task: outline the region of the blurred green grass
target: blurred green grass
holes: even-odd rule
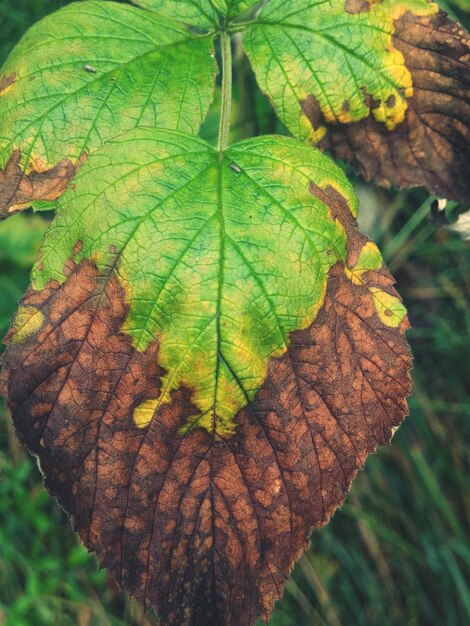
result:
[[[413,328],[409,335],[415,358],[413,395],[410,401],[410,417],[398,431],[391,447],[383,448],[367,462],[366,471],[358,475],[349,498],[327,527],[313,533],[311,548],[301,558],[274,613],[271,626],[465,626],[470,624],[470,496],[469,492],[470,462],[468,447],[470,439],[470,245],[430,218],[431,199],[419,190],[404,192],[384,191],[355,180],[361,203],[361,226],[379,244],[398,281],[398,287],[408,307]],[[44,491],[36,463],[18,448],[5,407],[0,408],[0,626],[148,626],[158,623],[150,613],[146,617],[138,606],[121,595],[74,536],[64,513]],[[28,274],[47,224],[47,214],[16,215],[0,225],[0,331],[3,335],[20,296],[28,282]],[[283,132],[266,103],[255,87],[245,62],[237,70],[232,140],[257,133]],[[65,2],[58,0],[0,0],[0,62],[29,25]],[[211,140],[216,132],[215,108],[202,131]]]

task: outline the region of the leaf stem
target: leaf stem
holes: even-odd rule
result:
[[[221,153],[228,147],[231,117],[232,95],[232,63],[231,40],[230,36],[224,29],[221,33],[220,39],[222,62],[222,82],[221,105],[219,130],[218,145],[218,149]]]

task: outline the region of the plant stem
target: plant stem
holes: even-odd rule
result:
[[[218,149],[221,154],[228,146],[231,116],[232,94],[232,64],[231,41],[230,35],[226,31],[222,31],[220,39],[221,45],[222,67],[222,82],[221,105],[218,144]]]
[[[253,19],[245,22],[239,21],[241,22],[235,22],[235,21],[229,24],[226,31],[232,34],[242,32],[248,27],[251,25],[260,23],[261,22],[257,19]]]

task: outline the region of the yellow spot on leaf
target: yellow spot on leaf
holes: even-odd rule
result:
[[[381,269],[380,268],[383,262],[380,252],[375,243],[369,241],[364,246],[361,251],[356,265],[352,268],[345,267],[345,271],[346,275],[355,285],[359,285],[363,283],[363,276],[365,272]]]
[[[299,121],[301,128],[301,134],[306,137],[306,140],[314,145],[316,145],[324,138],[327,133],[327,127],[323,125],[320,125],[316,128],[314,128],[311,121],[303,111],[300,116]]]
[[[140,404],[134,411],[133,418],[135,423],[138,428],[144,428],[148,426],[152,420],[154,414],[156,410],[160,403],[158,399],[149,399]]]
[[[380,252],[375,243],[369,241],[363,246],[356,264],[353,268],[345,267],[345,273],[354,285],[363,285],[367,287],[372,295],[375,307],[380,320],[386,325],[390,327],[398,327],[406,316],[406,309],[400,299],[376,287],[369,287],[364,279],[364,274],[369,271],[376,271],[381,268],[383,261]]]
[[[38,332],[44,323],[44,316],[40,310],[30,306],[20,306],[15,319],[14,326],[14,333],[12,336],[13,343],[20,344],[27,340],[28,337]]]
[[[0,97],[2,97],[6,95],[13,87],[16,81],[16,75],[17,74],[13,73],[12,74],[4,76],[3,78],[0,78]]]
[[[398,298],[387,293],[375,287],[369,289],[373,296],[377,312],[380,319],[384,324],[390,327],[399,327],[406,315],[406,309],[402,302]]]
[[[5,96],[13,87],[14,83],[12,83],[8,85],[0,92],[0,96]]]
[[[327,130],[326,126],[320,126],[316,129],[312,127],[310,123],[304,125],[308,126],[308,130],[309,134],[308,141],[315,145],[319,143],[327,134]],[[307,117],[303,115],[302,118],[307,121]]]

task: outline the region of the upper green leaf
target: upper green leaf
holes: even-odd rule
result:
[[[424,185],[433,192],[457,199],[470,198],[469,176],[470,158],[470,43],[462,28],[438,12],[438,6],[425,0],[309,0],[297,3],[287,3],[282,0],[270,0],[263,9],[257,22],[246,31],[245,45],[261,87],[269,96],[280,118],[294,135],[322,148],[331,150],[342,159],[354,162],[365,176],[385,185],[404,186]]]
[[[35,25],[17,45],[0,73],[0,213],[21,208],[35,199],[55,199],[73,176],[81,160],[108,139],[137,126],[155,126],[192,133],[197,133],[213,97],[215,66],[211,38],[192,35],[183,27],[164,18],[131,6],[109,2],[90,2],[69,5]]]
[[[244,13],[249,9],[256,6],[258,4],[260,4],[260,0],[216,0],[220,10],[223,15],[230,19],[234,18]]]
[[[134,4],[155,12],[163,16],[167,16],[178,21],[204,28],[217,28],[219,24],[218,14],[229,20],[245,12],[250,8],[259,3],[259,0],[132,0]]]
[[[216,7],[215,3],[210,0],[131,0],[134,4],[163,16],[188,24],[204,28],[214,28],[218,26],[218,21]]]

